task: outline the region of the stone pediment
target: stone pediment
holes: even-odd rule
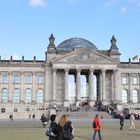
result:
[[[71,64],[76,63],[91,64],[97,64],[95,63],[100,64],[98,63],[103,64],[114,63],[114,65],[117,61],[113,59],[108,56],[105,55],[100,52],[96,51],[97,50],[86,49],[80,48],[82,49],[74,50],[74,51],[62,56],[56,57],[55,60],[54,58],[52,62],[55,63],[73,63]]]

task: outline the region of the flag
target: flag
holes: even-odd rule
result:
[[[139,57],[138,56],[137,54],[136,56],[132,57],[133,62],[134,61],[137,61]]]

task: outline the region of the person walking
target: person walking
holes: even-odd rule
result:
[[[123,130],[124,122],[124,116],[122,112],[120,115],[120,130]]]
[[[58,140],[72,140],[73,138],[73,133],[72,135],[73,130],[72,123],[68,118],[67,115],[63,114],[65,115],[62,115],[58,123]]]
[[[130,125],[129,130],[133,130],[132,129],[136,130],[135,123],[135,118],[134,113],[131,113],[130,118]]]
[[[93,120],[93,125],[94,123],[93,127],[94,131],[93,136],[93,140],[97,139],[96,138],[96,134],[98,131],[99,140],[102,140],[101,133],[100,129],[101,131],[101,123],[99,117],[99,116],[100,115],[96,114],[94,119]]]

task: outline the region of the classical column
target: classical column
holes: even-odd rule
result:
[[[116,69],[114,71],[114,78],[115,76],[114,85],[115,88],[114,89],[114,97],[116,102],[121,102],[121,76],[120,72]]]
[[[24,90],[24,85],[23,87],[24,79],[24,73],[22,72],[19,74],[21,75],[21,79],[20,83],[21,93],[19,94],[21,94],[20,98],[20,102],[23,103],[24,103],[24,93],[25,95]]]
[[[115,99],[115,74],[114,70],[112,70],[111,77],[111,99],[114,103]]]
[[[64,72],[65,70],[65,80],[64,78],[65,82],[64,84],[66,85],[64,87],[65,89],[64,95],[65,93],[64,98],[64,106],[69,106],[69,101],[68,88],[68,77],[69,69],[65,69]]]
[[[69,100],[68,97],[68,77],[69,69],[65,69],[65,94],[64,92],[65,96],[64,94],[65,100],[65,101]]]
[[[85,75],[86,79],[86,97],[89,97],[89,76],[87,75]]]
[[[93,82],[94,78],[93,76],[95,75],[93,75],[94,71],[95,70],[91,69],[89,71],[89,99],[90,101],[94,100],[94,84],[93,86],[94,82],[94,80]]]
[[[13,90],[14,86],[13,88],[13,83],[12,79],[13,75],[12,74],[14,73],[10,72],[9,73],[9,86],[8,84],[9,88],[9,100],[8,98],[9,102],[13,102],[14,98],[13,99],[14,95],[13,96],[14,92],[13,94],[14,88]]]
[[[91,107],[92,106],[95,104],[94,90],[94,70],[92,67],[89,71],[89,99],[90,103],[89,101]]]
[[[76,93],[77,95],[76,84],[76,79],[77,77],[75,72],[74,75],[74,94],[75,96],[73,100],[74,100],[74,103],[76,103],[77,97]]]
[[[0,98],[0,104],[2,101],[2,88],[0,83],[0,91],[1,89]],[[0,71],[0,79],[2,79],[2,74],[1,76],[2,73]]]
[[[81,98],[80,93],[80,78],[81,70],[80,69],[76,69],[77,73],[76,78],[76,103],[77,101],[76,106],[79,106],[80,96]]]
[[[138,72],[138,82],[139,86],[139,90],[138,94],[139,92],[138,97],[138,103],[140,103],[140,92],[139,94],[140,90],[140,74]]]
[[[56,84],[57,80],[56,79],[56,75],[57,69],[53,69],[53,91],[52,100],[55,101],[56,101]]]
[[[32,89],[32,103],[36,103],[37,101],[36,100],[37,100],[37,96],[36,96],[36,93],[37,91],[36,90],[38,89],[36,88],[36,72],[34,72],[32,73],[33,77],[32,78],[33,80],[32,80],[33,83],[32,84],[33,85],[33,89]],[[26,99],[25,99],[26,100]],[[25,101],[26,102],[26,101]]]
[[[106,79],[105,74],[106,70],[104,69],[100,70],[102,71],[102,100],[105,101],[106,101]]]
[[[102,90],[101,81],[101,73],[98,73],[96,76],[97,84],[96,82],[97,86],[96,84],[97,88],[96,100],[98,101],[101,100],[101,88]]]
[[[129,78],[128,82],[129,80],[129,85],[128,98],[128,102],[132,102],[133,101],[132,96],[132,75],[133,74],[129,73]]]
[[[47,106],[51,103],[52,99],[53,87],[53,72],[50,66],[46,66],[46,70],[45,81],[45,87],[44,85],[45,92],[44,90],[45,96],[45,105]]]

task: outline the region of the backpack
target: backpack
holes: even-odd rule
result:
[[[69,127],[71,127],[70,123],[67,123],[63,128],[63,138],[68,140],[72,140],[74,137],[72,133],[72,131],[71,133]]]
[[[63,128],[63,135],[64,139],[72,140],[74,137],[72,133],[68,131],[65,131]]]
[[[94,129],[95,127],[96,129],[97,125],[95,121],[94,120],[92,124]]]

